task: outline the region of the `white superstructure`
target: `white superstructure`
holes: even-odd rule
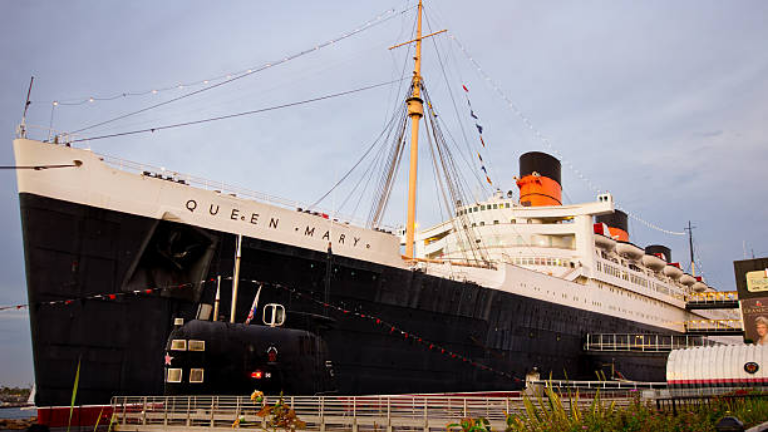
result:
[[[681,283],[682,270],[630,243],[620,242],[594,232],[594,217],[615,212],[612,194],[600,194],[595,202],[570,205],[530,207],[520,205],[510,196],[498,192],[488,200],[459,207],[454,218],[419,232],[417,236],[417,257],[427,260],[426,268],[437,267],[433,262],[465,262],[472,254],[465,236],[459,234],[462,229],[473,230],[478,247],[483,249],[488,259],[509,275],[499,288],[536,298],[683,332],[685,322],[700,320],[734,320],[734,327],[740,327],[738,311],[714,310],[689,312],[685,310],[686,297],[702,284],[709,291],[715,291],[701,282],[691,285]],[[476,273],[478,269],[465,269],[462,274]]]

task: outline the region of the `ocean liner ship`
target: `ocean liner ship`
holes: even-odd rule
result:
[[[260,297],[258,305],[276,304],[285,308],[288,325],[302,317],[315,324],[302,326],[322,338],[335,379],[334,390],[341,394],[364,394],[508,390],[522,387],[521,378],[535,368],[544,376],[590,379],[607,364],[634,380],[663,380],[665,359],[648,357],[612,359],[583,353],[583,338],[590,333],[684,333],[683,321],[729,317],[718,311],[686,312],[685,295],[711,289],[672,263],[670,250],[662,246],[639,247],[630,243],[626,215],[615,208],[611,194],[600,194],[593,203],[562,205],[559,160],[535,151],[520,157],[519,198],[499,192],[480,202],[451,194],[455,214],[441,224],[415,232],[415,173],[419,120],[434,121],[424,103],[424,83],[420,73],[421,16],[419,12],[415,71],[404,112],[411,123],[411,174],[408,221],[403,233],[392,233],[375,225],[359,226],[295,204],[171,171],[97,154],[60,138],[47,142],[30,139],[23,127],[13,145],[17,166],[49,168],[17,171],[23,230],[38,406],[69,405],[75,369],[80,371],[78,402],[84,404],[107,403],[112,395],[162,394],[174,353],[165,349],[176,318],[195,322],[218,321],[217,302],[240,324],[250,315],[253,297]],[[188,382],[190,372],[182,370],[173,378]]]

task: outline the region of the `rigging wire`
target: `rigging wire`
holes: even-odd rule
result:
[[[88,130],[107,124],[141,113],[205,92],[222,86],[270,68],[287,62],[306,55],[358,34],[377,25],[385,22],[399,15],[405,13],[412,8],[408,8],[386,18],[381,18],[388,13],[394,13],[394,9],[391,9],[363,25],[348,33],[345,33],[338,37],[317,45],[312,48],[288,56],[276,62],[266,64],[246,71],[240,75],[234,76],[223,81],[203,88],[135,111],[73,131],[72,134],[76,134]],[[92,103],[96,99],[92,97],[88,100]],[[183,84],[178,87],[183,88]],[[58,101],[53,104],[58,105]]]
[[[393,66],[393,76],[405,76],[408,65],[408,61],[413,57],[410,54],[413,49],[412,44],[408,44],[405,50],[405,54],[403,57],[403,64],[399,75],[395,75],[395,70]],[[394,106],[391,115],[393,115],[397,110],[397,105],[392,103],[393,102],[392,97],[393,94],[398,95],[402,94],[403,87],[404,83],[402,81],[398,86],[396,92],[390,92],[387,106]],[[415,38],[417,21],[415,20],[411,20],[412,24],[409,40]],[[403,40],[402,36],[405,26],[406,25],[401,25],[401,30],[397,37],[396,41]],[[393,65],[396,63],[395,56],[395,52],[391,50],[388,50],[392,58]],[[385,114],[385,118],[390,117],[389,108],[387,108],[387,113]],[[404,18],[403,22],[405,22]]]
[[[359,206],[367,195],[368,188],[374,176],[365,174],[369,173],[381,172],[385,159],[387,146],[383,145],[379,149],[377,153],[368,166],[368,169],[363,172],[355,187],[349,194],[342,205],[345,205],[354,195],[356,190],[362,182],[363,178],[366,178],[365,183],[353,210],[352,214],[356,216]],[[400,116],[396,115],[398,113],[393,111],[392,121],[386,136],[382,143],[390,142],[396,124],[402,123],[402,117],[406,115],[405,107],[401,106]],[[370,220],[368,223],[372,225]]]
[[[313,206],[317,205],[329,195],[349,177],[352,173],[374,148],[385,133],[391,132],[391,128],[396,118],[398,112],[396,107],[392,113],[389,119],[380,133],[368,149],[344,176],[325,194],[320,198],[317,201]],[[339,212],[344,207],[362,182],[363,177],[362,175],[358,181],[339,207]],[[403,66],[399,76],[403,77],[407,76],[405,72],[409,55],[405,55],[403,62]],[[396,94],[401,94],[404,81],[404,79],[399,79]],[[361,198],[358,202],[352,215],[353,217],[362,199],[362,194]],[[415,20],[412,26],[411,33],[415,33],[416,25]],[[377,157],[373,159],[369,166],[373,166],[380,153],[377,153]],[[411,48],[409,44],[406,54],[410,54]],[[391,102],[393,92],[390,90],[389,98]],[[401,36],[405,26],[401,26],[400,34]],[[363,190],[367,189],[368,180],[366,186]],[[402,113],[402,106],[399,111]],[[414,7],[404,9],[409,10]],[[388,102],[387,106],[392,105]],[[401,104],[397,104],[399,107]],[[367,178],[370,180],[370,176]]]
[[[133,121],[119,122],[100,128],[100,133],[105,133],[132,128],[139,128],[149,124],[164,121],[168,122],[175,121],[182,121],[192,114],[203,114],[203,109],[207,113],[215,108],[229,107],[237,103],[254,100],[257,96],[260,100],[269,94],[283,89],[296,83],[305,84],[318,77],[323,73],[359,60],[359,56],[387,47],[387,42],[383,44],[358,50],[340,60],[326,63],[322,68],[303,68],[297,73],[284,74],[272,81],[272,85],[262,89],[250,89],[246,90],[234,88],[224,89],[216,96],[218,101],[212,102],[205,99],[188,102],[178,109],[168,113],[157,113],[149,119],[140,116]],[[391,80],[398,76],[393,74]]]
[[[511,99],[507,96],[490,76],[481,68],[479,64],[468,52],[465,48],[454,35],[449,35],[460,50],[481,76],[491,87],[506,103],[521,120],[528,129],[576,175],[581,180],[586,184],[592,192],[599,194],[602,191],[597,187],[586,177],[552,145],[550,141],[530,120]],[[615,203],[616,208],[623,211],[631,218],[650,228],[669,235],[684,236],[684,232],[671,231],[660,227],[643,219],[619,205]]]
[[[36,103],[50,103],[55,106],[74,106],[103,101],[110,101],[122,98],[155,94],[172,90],[179,90],[198,85],[207,85],[213,81],[222,80],[228,80],[238,76],[244,76],[258,72],[258,68],[273,67],[288,60],[320,49],[332,44],[353,36],[403,14],[416,7],[412,6],[398,11],[394,8],[390,8],[352,30],[309,49],[274,62],[212,77],[184,83],[180,83],[168,86],[157,86],[147,90],[127,91],[107,96],[87,96],[49,101],[32,101]]]
[[[441,183],[443,197],[447,210],[457,216],[451,218],[453,229],[460,241],[464,235],[469,247],[459,248],[465,260],[470,261],[467,256],[467,252],[471,253],[473,262],[490,264],[484,249],[479,246],[476,234],[468,225],[468,218],[456,211],[457,207],[466,201],[465,185],[461,176],[447,140],[442,132],[439,121],[432,108],[431,97],[426,87],[422,85],[423,94],[428,108],[428,114],[425,121],[430,132],[429,136],[430,150],[434,147],[433,162],[436,166],[436,170],[443,174],[438,177]]]
[[[311,207],[315,207],[318,205],[336,189],[339,185],[345,181],[360,164],[376,146],[384,135],[389,129],[389,127],[392,123],[392,119],[390,121],[374,140],[373,142],[364,153],[358,160],[333,186],[333,187],[317,200]]]
[[[142,129],[92,137],[88,137],[72,140],[71,143],[106,139],[143,133],[153,133],[158,131],[206,123],[256,114],[297,106],[352,94],[392,84],[392,83],[411,78],[409,77],[404,77],[397,80],[361,87],[351,90],[329,94],[309,99],[253,110],[227,115],[185,122]]]
[[[397,134],[390,149],[386,170],[383,171],[375,188],[373,205],[369,214],[369,222],[372,227],[378,227],[383,219],[393,189],[394,183],[404,152],[408,118],[403,105],[403,115],[397,129]],[[409,86],[408,94],[412,94],[413,85]]]
[[[438,117],[433,113],[431,101],[428,90],[424,89],[425,97],[427,101],[431,116],[427,118],[433,122],[441,137],[442,142],[450,155],[450,144],[453,143],[457,151],[461,156],[461,151],[455,140],[451,141],[447,141],[443,135],[442,128]],[[467,204],[466,198],[469,187],[461,176],[458,175],[458,171],[456,168],[456,182],[459,187],[461,197],[458,198],[462,203]],[[470,230],[468,217],[460,212],[456,212],[456,216],[461,221],[462,227],[454,226],[454,230],[458,233],[463,228],[464,231]],[[530,253],[536,255],[529,240],[526,240],[515,226],[511,227],[520,240],[520,243],[528,249]],[[469,241],[470,247],[477,247],[477,238],[474,237],[475,232],[472,232],[473,237]],[[491,229],[498,239],[499,233],[495,225],[491,225],[485,229]],[[484,256],[482,260],[488,260]],[[455,162],[452,162],[455,169]],[[453,202],[458,202],[456,198]],[[450,156],[452,161],[454,157]]]
[[[456,118],[456,120],[459,125],[464,141],[469,159],[466,158],[463,152],[459,149],[459,153],[462,157],[467,165],[468,168],[477,181],[481,189],[487,193],[488,192],[486,184],[480,177],[474,165],[469,162],[469,160],[474,160],[474,154],[471,148],[461,115],[459,113],[458,106],[451,88],[450,81],[439,49],[437,43],[436,38],[431,38],[435,51],[446,85],[447,92],[450,97]],[[432,28],[430,24],[429,15],[425,14],[425,19],[429,28]],[[456,141],[452,136],[448,130],[448,134],[452,140]]]
[[[81,166],[82,162],[77,161],[80,163],[68,164],[44,165],[17,166],[0,166],[0,170],[27,170],[25,169],[38,170],[54,169],[65,168],[73,168]]]

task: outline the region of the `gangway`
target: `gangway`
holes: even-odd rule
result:
[[[702,335],[676,335],[616,333],[604,334],[587,334],[583,351],[597,353],[609,352],[620,353],[631,353],[666,354],[675,349],[720,345],[720,343],[713,341]]]
[[[688,335],[698,335],[702,336],[711,335],[744,335],[742,320],[722,320],[695,320],[683,322]]]
[[[723,292],[718,291],[714,292],[691,293],[686,297],[686,310],[703,309],[731,309],[739,307],[738,296],[736,291]]]

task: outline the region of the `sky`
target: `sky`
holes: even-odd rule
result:
[[[424,43],[424,79],[440,118],[467,163],[462,165],[473,195],[480,198],[490,189],[473,180],[480,170],[469,151],[481,151],[494,185],[505,191],[515,188],[519,155],[527,151],[556,152],[563,160],[564,199],[569,203],[594,201],[597,191],[611,191],[619,205],[636,217],[630,220],[631,240],[639,245],[661,243],[673,248],[673,260],[688,264],[687,237],[663,232],[681,232],[689,220],[693,222],[698,264],[709,284],[723,290],[734,290],[733,261],[749,256],[767,256],[768,184],[768,49],[768,3],[761,1],[551,1],[547,2],[442,0],[426,3],[426,32],[449,29]],[[71,132],[203,88],[199,82],[270,64],[275,65],[213,90],[83,132],[90,137],[266,108],[393,81],[408,76],[409,48],[387,49],[413,37],[414,1],[201,1],[63,2],[33,0],[0,3],[0,131],[7,145],[0,146],[0,165],[14,165],[11,142],[21,118],[30,75],[35,77],[27,123]],[[313,203],[343,177],[381,132],[403,92],[402,81],[345,96],[207,124],[90,142],[92,150],[225,182],[280,197]],[[0,306],[26,302],[23,249],[14,171],[2,171],[0,183]],[[0,385],[23,385],[33,382],[28,317],[23,310],[0,313]],[[350,191],[368,175],[366,161],[322,205],[335,211],[367,218],[371,192]],[[428,155],[423,145],[418,220],[422,227],[442,220]],[[385,221],[396,226],[404,221],[404,182],[397,182]],[[481,149],[466,104],[467,95],[480,120],[487,147]],[[376,25],[324,47],[323,43],[370,22]],[[317,46],[322,48],[284,63],[279,60]],[[638,219],[665,230],[652,229]]]

